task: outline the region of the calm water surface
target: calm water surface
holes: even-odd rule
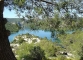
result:
[[[50,31],[38,30],[33,31],[35,30],[26,29],[22,29],[17,32],[12,34],[8,37],[10,42],[12,42],[16,36],[28,33],[31,34],[36,35],[34,36],[38,36],[42,38],[47,37],[47,39],[52,40],[53,38],[51,36],[51,32]]]

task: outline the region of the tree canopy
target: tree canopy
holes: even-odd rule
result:
[[[5,0],[5,5],[4,3],[5,7],[9,8],[9,10],[15,9],[17,11],[17,15],[19,16],[23,15],[21,14],[24,13],[26,15],[22,17],[25,17],[30,18],[34,17],[38,17],[39,16],[43,17],[47,16],[52,17],[54,14],[59,13],[59,16],[63,18],[71,18],[69,19],[74,18],[76,18],[78,16],[82,16],[83,12],[83,6],[82,8],[83,2],[83,0],[78,0],[80,1],[76,0],[12,0],[14,1],[10,0]]]

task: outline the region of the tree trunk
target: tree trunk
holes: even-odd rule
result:
[[[10,46],[10,44],[8,38],[9,31],[6,30],[5,25],[7,21],[7,20],[3,18],[3,14],[4,4],[4,0],[0,0],[0,60],[16,60],[15,56],[14,55]]]

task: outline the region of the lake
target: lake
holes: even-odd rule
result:
[[[20,29],[18,32],[11,34],[8,38],[10,42],[12,42],[16,36],[28,33],[31,34],[36,35],[34,36],[38,36],[42,38],[46,38],[45,37],[49,40],[53,40],[54,38],[50,35],[52,35],[52,32],[43,30],[31,30],[27,28],[23,29]]]

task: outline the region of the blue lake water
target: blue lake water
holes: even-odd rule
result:
[[[12,34],[11,34],[8,38],[10,42],[12,42],[16,36],[28,33],[31,34],[36,35],[34,36],[38,36],[42,38],[47,37],[47,39],[52,40],[53,38],[51,36],[51,32],[50,31],[38,30],[33,31],[35,30],[26,29],[22,29],[17,32]]]

